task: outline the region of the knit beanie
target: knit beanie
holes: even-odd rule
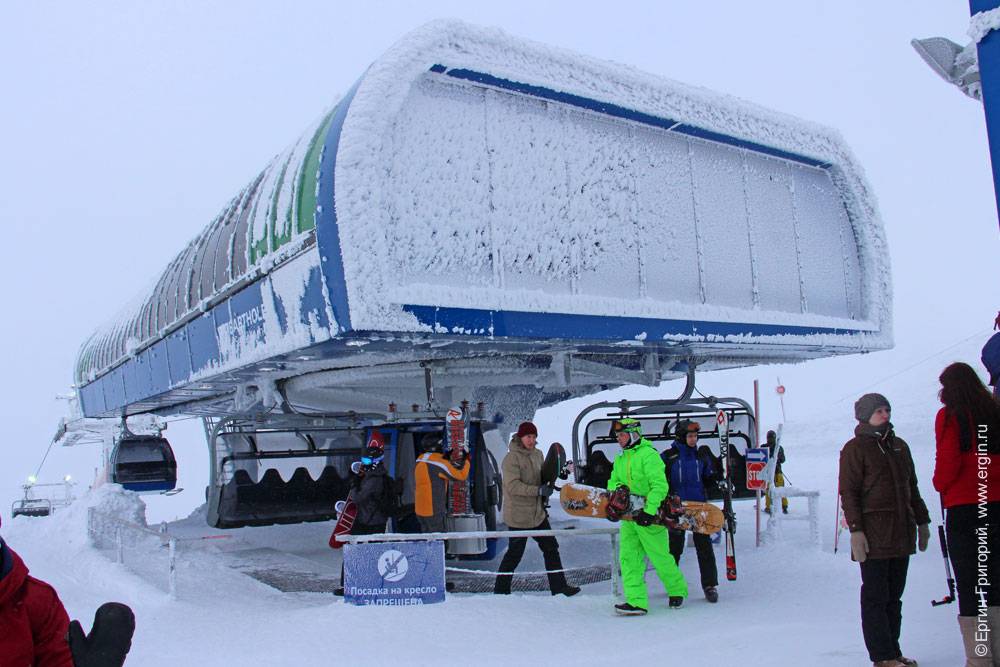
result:
[[[883,395],[876,393],[868,393],[859,398],[855,405],[855,416],[858,421],[862,423],[867,423],[876,410],[883,407],[892,409],[889,402]]]
[[[525,421],[520,424],[516,434],[518,438],[523,437],[527,435],[533,435],[537,437],[538,433],[536,426],[530,421]]]

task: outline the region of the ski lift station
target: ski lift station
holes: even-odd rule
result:
[[[305,466],[310,483],[332,467],[345,473],[337,452],[357,453],[367,429],[391,430],[397,457],[411,458],[414,439],[444,417],[441,408],[467,400],[484,428],[472,441],[474,465],[494,466],[474,452],[485,431],[509,431],[543,405],[629,383],[652,385],[693,372],[881,350],[892,346],[890,268],[876,201],[857,161],[836,131],[713,92],[486,29],[449,21],[431,23],[405,37],[370,66],[343,97],[245,186],[168,265],[154,284],[82,344],[75,375],[82,417],[115,420],[142,413],[202,416],[209,427],[215,524],[234,525],[302,520],[295,512],[258,510],[279,495],[261,488],[267,469],[278,468],[283,484]],[[237,480],[257,507],[227,510]],[[481,489],[478,504],[491,503],[491,494]],[[327,509],[307,518],[329,518]],[[483,471],[480,484],[495,484]]]

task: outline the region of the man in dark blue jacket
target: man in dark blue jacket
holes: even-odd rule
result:
[[[684,419],[675,426],[676,441],[660,455],[665,464],[671,495],[679,495],[682,500],[706,502],[705,484],[715,483],[715,468],[708,449],[698,452],[698,441],[699,423]],[[709,535],[692,533],[698,559],[702,586],[707,600],[713,604],[718,600],[718,577],[714,549]],[[678,563],[685,547],[686,535],[684,531],[670,529],[669,534],[669,550]]]

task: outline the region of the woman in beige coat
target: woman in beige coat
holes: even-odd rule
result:
[[[532,422],[523,422],[511,439],[508,453],[504,458],[501,466],[504,492],[503,515],[504,520],[510,530],[549,530],[550,526],[543,502],[553,491],[553,486],[541,483],[542,453],[536,449],[537,429]],[[555,536],[533,537],[542,551],[551,593],[572,596],[579,592],[581,588],[567,584],[564,573]],[[521,560],[528,538],[512,537],[501,563],[494,590],[495,594],[509,594],[511,590],[512,574]]]

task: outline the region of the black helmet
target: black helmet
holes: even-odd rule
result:
[[[700,426],[697,422],[687,419],[679,421],[676,425],[674,431],[676,439],[682,441],[686,440],[686,436],[689,432],[698,433],[700,430]]]
[[[421,441],[421,448],[423,452],[442,452],[442,438],[440,434],[434,433],[429,433],[424,435]]]

